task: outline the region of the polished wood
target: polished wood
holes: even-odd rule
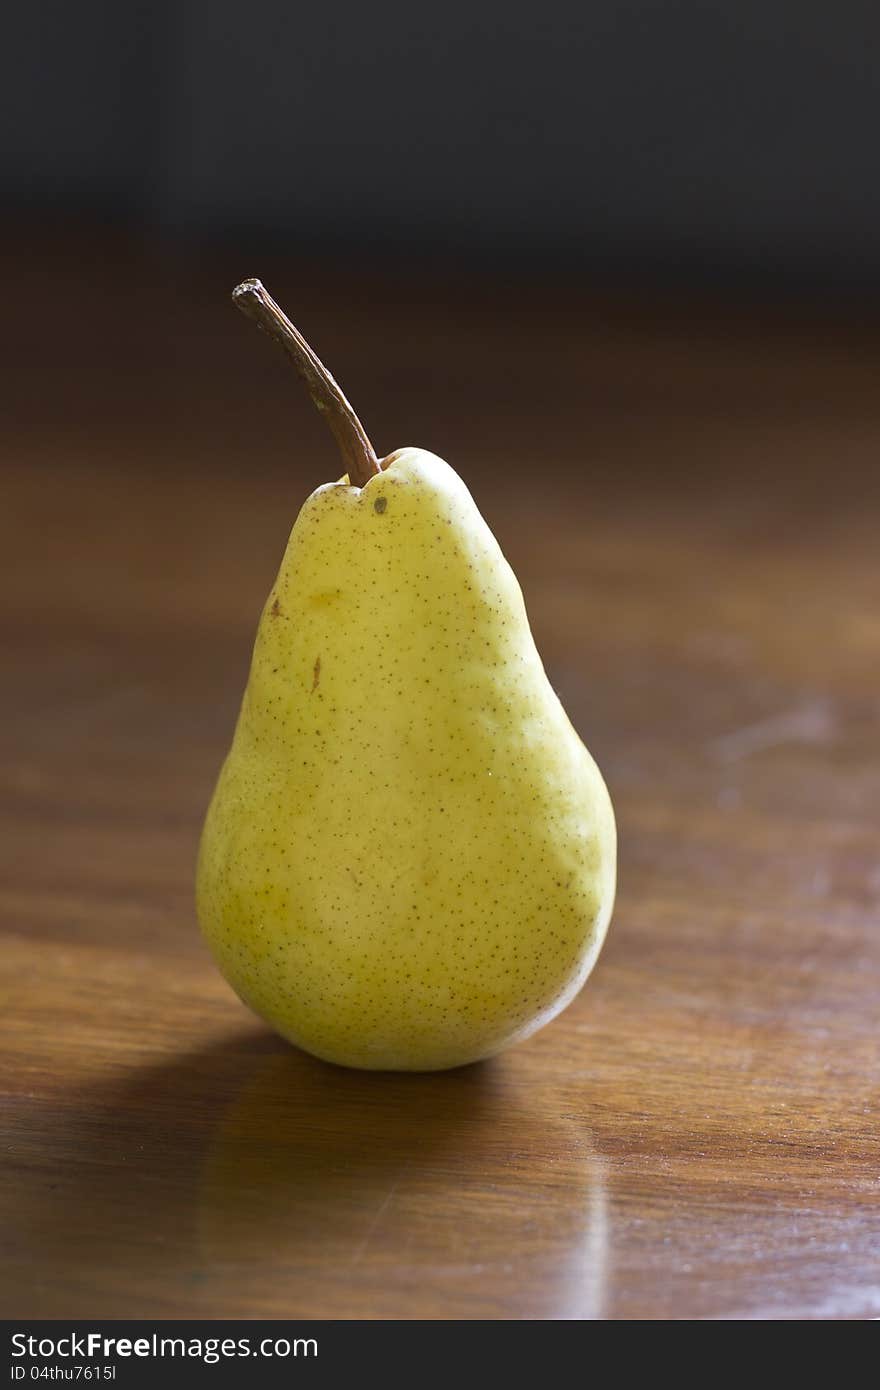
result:
[[[173,261],[85,241],[66,255],[34,241],[5,257],[12,352],[5,366],[0,835],[3,859],[3,1313],[18,1317],[853,1318],[880,1316],[880,916],[879,319],[855,324],[843,311],[710,306],[400,271],[246,263],[237,255]],[[519,574],[550,677],[607,776],[618,811],[621,849],[618,909],[603,956],[582,996],[546,1031],[491,1063],[439,1076],[361,1075],[318,1064],[270,1035],[221,981],[196,933],[191,886],[200,821],[235,718],[257,616],[301,498],[337,469],[334,447],[286,368],[227,305],[232,284],[259,269],[350,394],[380,453],[416,441],[447,455],[465,475]]]

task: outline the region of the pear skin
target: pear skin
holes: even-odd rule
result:
[[[202,929],[224,976],[247,1004],[289,1041],[328,1061],[358,1068],[416,1070],[451,1068],[489,1056],[541,1028],[573,999],[593,967],[608,926],[615,892],[616,832],[606,785],[550,686],[532,637],[519,584],[463,482],[443,460],[418,448],[396,451],[360,488],[345,480],[317,488],[302,507],[259,624],[250,675],[232,745],[207,814],[197,867],[197,906]]]

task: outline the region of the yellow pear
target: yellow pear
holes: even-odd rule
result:
[[[421,1070],[449,1068],[489,1056],[540,1028],[569,1003],[585,982],[602,945],[614,899],[616,842],[613,807],[601,776],[550,686],[533,640],[518,582],[463,482],[443,460],[421,449],[404,447],[380,462],[340,389],[258,281],[247,281],[235,291],[236,302],[286,348],[336,435],[349,472],[342,480],[319,487],[304,503],[262,615],[237,728],[208,813],[198,858],[197,899],[202,930],[224,975],[243,1000],[288,1040],[326,1060],[359,1068]]]

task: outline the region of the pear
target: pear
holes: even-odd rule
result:
[[[206,819],[199,854],[196,901],[202,929],[224,976],[243,1000],[286,1039],[327,1061],[367,1069],[436,1070],[481,1060],[538,1030],[574,999],[594,965],[608,927],[615,890],[616,830],[607,787],[552,690],[533,641],[519,584],[466,487],[450,466],[430,452],[408,446],[380,461],[338,385],[258,281],[245,281],[233,297],[290,355],[336,435],[348,470],[342,480],[320,486],[303,504],[260,621],[240,717]]]

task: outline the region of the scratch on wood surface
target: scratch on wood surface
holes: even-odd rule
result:
[[[827,703],[817,702],[788,710],[766,719],[740,728],[713,741],[710,748],[721,761],[733,762],[786,743],[827,743],[833,738],[836,728],[834,717]]]
[[[370,1221],[364,1236],[353,1254],[350,1262],[352,1266],[358,1264],[363,1258],[377,1230],[383,1216],[387,1210],[398,1187],[402,1176],[402,1172],[395,1179],[386,1195],[379,1205]]]

